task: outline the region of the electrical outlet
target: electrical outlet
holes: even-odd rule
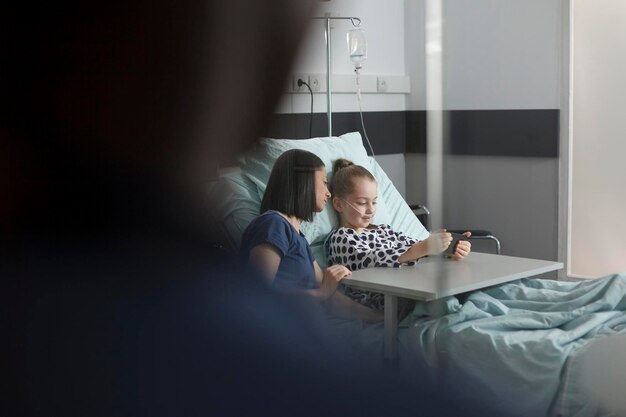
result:
[[[318,75],[309,75],[309,85],[311,88],[312,92],[320,92],[321,90],[321,77]]]
[[[309,84],[309,79],[308,75],[302,74],[294,74],[293,78],[292,76],[293,84],[292,91],[296,93],[303,93],[308,92],[308,88],[304,85],[300,86],[298,86],[298,80],[300,79],[305,82]]]
[[[386,92],[388,89],[387,81],[382,77],[377,77],[377,92]]]

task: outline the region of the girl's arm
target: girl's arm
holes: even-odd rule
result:
[[[428,255],[434,255],[443,252],[449,245],[452,240],[451,235],[444,230],[433,232],[430,237],[420,242],[415,243],[409,250],[402,255],[399,259],[402,262],[406,262],[421,258],[422,257]],[[454,254],[449,257],[454,260],[460,260],[466,257],[471,251],[471,243],[468,241],[459,241],[454,253]],[[467,237],[471,237],[471,232],[462,233]]]
[[[346,265],[351,270],[356,270],[371,267],[398,267],[401,263],[399,259],[401,253],[380,247],[380,243],[384,242],[384,237],[378,238],[383,240],[371,240],[361,241],[351,229],[343,228],[337,230],[330,244],[329,258],[333,263]]]
[[[418,242],[412,245],[409,250],[408,250],[399,257],[399,261],[402,263],[413,261],[428,255],[428,249],[427,238],[426,240]]]
[[[415,260],[425,256],[439,254],[448,248],[452,240],[452,235],[444,229],[430,233],[432,234],[426,239],[412,245],[410,249],[400,256],[399,261],[402,262],[407,262]]]

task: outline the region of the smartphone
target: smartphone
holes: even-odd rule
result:
[[[469,239],[465,236],[466,235],[456,233],[452,233],[450,232],[452,236],[453,240],[452,241],[448,247],[442,254],[445,255],[453,255],[457,245],[459,241],[465,241]]]

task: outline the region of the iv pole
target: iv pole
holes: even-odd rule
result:
[[[328,131],[328,136],[332,137],[332,93],[331,70],[331,28],[330,24],[331,20],[350,20],[354,27],[359,27],[361,24],[361,20],[357,17],[337,17],[326,16],[322,17],[312,17],[315,19],[325,20],[324,24],[326,44],[326,71],[327,93],[327,109]]]

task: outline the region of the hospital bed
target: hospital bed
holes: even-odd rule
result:
[[[426,302],[418,302],[411,314],[399,324],[398,341],[400,349],[399,366],[408,369],[429,369],[441,383],[454,382],[467,397],[467,401],[484,402],[508,415],[529,416],[611,416],[596,399],[588,394],[581,381],[584,352],[593,340],[616,334],[626,334],[626,275],[616,274],[598,280],[575,282],[522,279],[472,292],[461,297],[449,296]],[[274,160],[286,150],[294,148],[309,150],[320,157],[329,171],[337,158],[346,158],[369,169],[377,179],[379,190],[378,209],[373,223],[386,224],[420,240],[427,238],[430,233],[419,221],[376,161],[368,156],[357,132],[336,137],[300,140],[278,139],[262,139],[247,153],[239,157],[240,169],[224,174],[220,183],[229,192],[222,197],[218,217],[230,245],[236,248],[247,225],[259,213],[260,203]],[[337,222],[333,210],[329,207],[301,227],[320,266],[328,264],[324,242]],[[382,351],[382,330],[380,326],[362,332],[370,337],[379,337]]]

